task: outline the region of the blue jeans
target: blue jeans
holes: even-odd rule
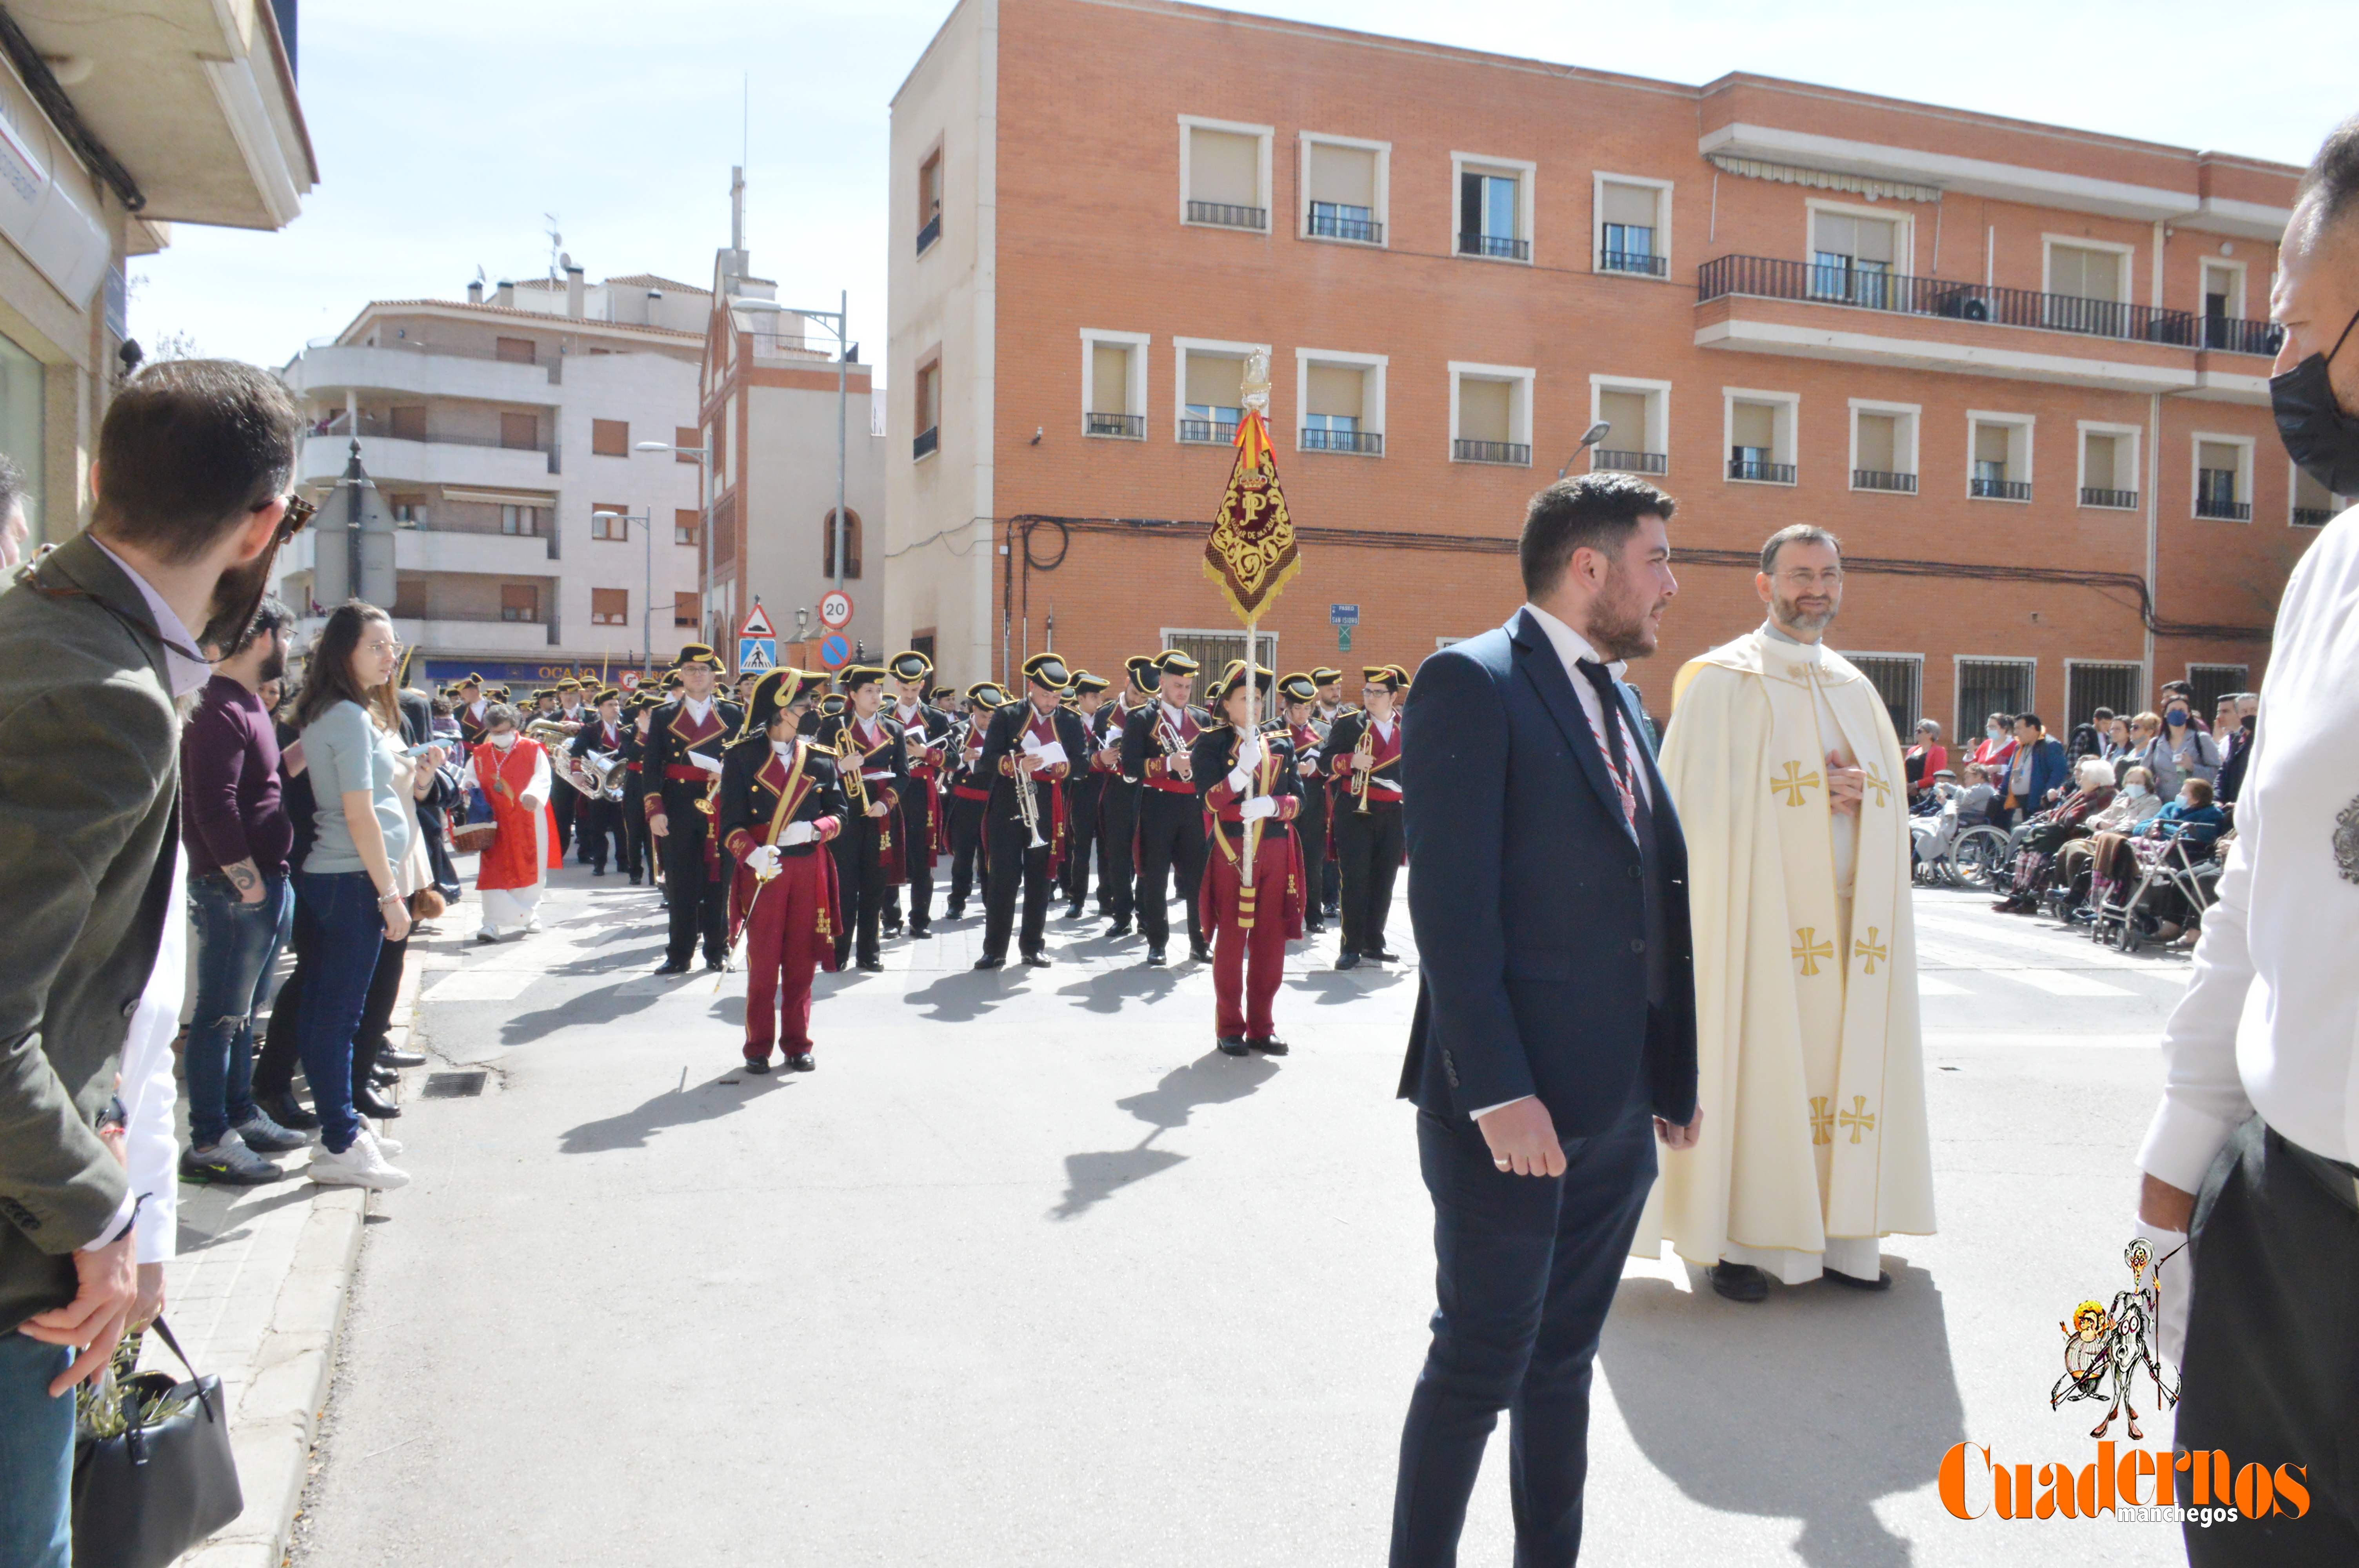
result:
[[[353,1103],[351,1076],[354,1034],[362,1018],[384,935],[383,916],[374,884],[364,872],[318,873],[296,872],[297,918],[310,927],[310,961],[307,965],[298,1022],[298,1049],[321,1124],[321,1141],[330,1152],[342,1152],[351,1145],[360,1127]]]
[[[189,881],[196,971],[194,1011],[184,1055],[190,1106],[190,1141],[196,1147],[212,1147],[226,1130],[252,1119],[255,1108],[251,1095],[255,1017],[266,995],[271,969],[290,929],[293,896],[283,876],[264,876],[265,895],[254,904],[242,902],[225,875],[202,872]]]
[[[52,1399],[47,1386],[71,1364],[71,1355],[66,1348],[36,1341],[11,1329],[0,1333],[0,1563],[10,1568],[68,1568],[70,1554],[70,1504],[76,1401],[71,1391]]]

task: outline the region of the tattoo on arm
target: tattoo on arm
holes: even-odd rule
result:
[[[243,902],[253,903],[258,900],[263,891],[263,880],[255,862],[250,858],[223,867],[223,872],[239,894]]]

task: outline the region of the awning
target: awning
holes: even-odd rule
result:
[[[1706,159],[1720,170],[1736,176],[1860,195],[1871,200],[1885,199],[1937,204],[1942,198],[1941,188],[1878,178],[1759,160],[1718,152],[1708,154]]]

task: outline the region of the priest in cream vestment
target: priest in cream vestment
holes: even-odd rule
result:
[[[1690,859],[1701,1134],[1691,1149],[1666,1153],[1633,1250],[1652,1258],[1665,1238],[1686,1260],[1712,1266],[1714,1289],[1740,1302],[1764,1299],[1767,1277],[1791,1286],[1821,1277],[1871,1290],[1885,1287],[1878,1238],[1934,1231],[1910,894],[1911,856],[1900,746],[1875,687],[1820,640],[1842,597],[1839,546],[1824,531],[1798,526],[1772,538],[1756,585],[1771,611],[1764,627],[1705,654],[1681,669],[1659,764],[1686,833]]]

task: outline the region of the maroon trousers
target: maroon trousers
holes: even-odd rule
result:
[[[816,853],[781,860],[777,876],[754,892],[745,936],[748,984],[744,1054],[748,1061],[766,1062],[774,1044],[781,1044],[787,1055],[810,1052],[811,987],[821,945],[812,935],[829,903],[824,879],[826,849]],[[739,875],[753,882],[752,873],[741,870]]]
[[[1301,890],[1288,882],[1299,876],[1299,864],[1289,824],[1266,821],[1255,864],[1255,925],[1249,932],[1240,927],[1240,871],[1214,844],[1208,853],[1205,884],[1209,895],[1201,914],[1213,933],[1213,978],[1216,998],[1216,1036],[1262,1038],[1275,1034],[1271,1004],[1282,980],[1290,913],[1300,909]]]

